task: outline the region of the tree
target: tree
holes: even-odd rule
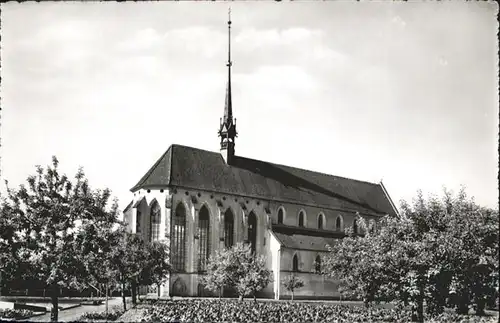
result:
[[[229,260],[230,260],[229,253],[228,249],[216,250],[215,254],[210,255],[209,260],[207,264],[207,274],[201,277],[200,282],[202,284],[209,290],[213,292],[218,294],[220,300],[222,296],[224,288],[230,286],[232,281],[229,274],[230,274],[228,269],[230,265]]]
[[[224,287],[235,287],[241,300],[248,295],[252,295],[256,302],[256,294],[268,285],[272,280],[272,275],[265,265],[265,258],[254,254],[249,244],[238,243],[230,249],[216,252],[215,256],[209,258],[207,274],[202,280],[208,289],[215,291],[219,291],[219,298]]]
[[[100,225],[96,225],[93,223],[84,223],[77,238],[77,242],[79,247],[79,251],[78,256],[82,259],[87,273],[85,283],[90,285],[105,286],[105,295],[106,313],[108,313],[108,305],[109,287],[116,285],[116,271],[111,262],[111,252],[119,241],[118,235],[122,232],[109,223],[104,223]]]
[[[21,261],[19,258],[19,252],[21,247],[20,240],[17,234],[19,230],[18,225],[15,220],[14,210],[5,199],[2,199],[0,209],[0,296],[2,295],[2,291],[4,287],[5,282],[15,280],[16,278],[20,278],[21,271],[20,270]]]
[[[282,284],[284,288],[292,293],[292,298],[291,296],[292,303],[294,299],[294,294],[295,290],[302,288],[304,286],[304,282],[299,278],[294,275],[287,275],[289,276],[285,276],[282,282]]]
[[[151,285],[155,284],[159,287],[166,279],[171,270],[171,266],[169,260],[169,249],[167,245],[159,241],[155,241],[150,243],[145,243],[145,250],[144,250],[146,261],[142,264],[142,268],[138,277],[131,280],[132,288],[132,298],[133,304],[136,304],[135,296],[136,294],[136,287],[137,283],[144,285]]]
[[[261,290],[265,288],[268,284],[272,282],[272,274],[265,266],[266,261],[264,255],[253,255],[253,257],[248,258],[248,253],[240,254],[240,264],[243,269],[243,275],[240,275],[235,285],[241,300],[247,295],[252,295],[256,302],[256,294]],[[248,247],[251,253],[250,245]]]
[[[342,286],[350,297],[363,299],[364,305],[368,307],[370,303],[377,299],[377,296],[385,279],[384,260],[385,256],[381,245],[374,242],[379,237],[374,233],[366,232],[365,235],[358,235],[354,234],[351,228],[346,229],[347,237],[328,247],[330,252],[325,258],[325,275],[341,280]],[[358,225],[360,229],[366,231],[366,222],[362,219],[358,219]]]
[[[116,272],[116,278],[121,287],[122,293],[122,299],[124,311],[126,310],[126,303],[125,294],[126,286],[133,281],[137,281],[142,272],[143,266],[147,261],[146,245],[140,236],[127,232],[124,227],[120,227],[115,236],[116,241],[112,243],[113,247],[109,254],[110,264],[111,268]]]
[[[58,300],[60,288],[65,287],[82,288],[81,281],[86,274],[83,262],[77,255],[79,248],[76,242],[76,237],[82,223],[100,223],[108,221],[114,221],[116,215],[113,210],[109,212],[105,210],[110,194],[109,190],[92,192],[81,168],[77,173],[73,184],[65,175],[60,175],[58,168],[59,161],[53,156],[51,165],[44,170],[41,166],[36,166],[36,174],[28,177],[28,186],[23,185],[17,190],[7,188],[7,201],[3,208],[10,221],[14,221],[16,248],[11,250],[18,255],[12,259],[22,259],[21,267],[25,278],[32,278],[42,282],[50,289],[52,305],[51,318],[53,322],[58,320]]]
[[[348,290],[355,295],[364,297],[365,301],[395,300],[412,307],[413,320],[422,322],[424,318],[424,303],[428,315],[433,316],[442,313],[447,303],[455,307],[458,313],[466,314],[472,301],[478,314],[484,313],[485,300],[498,289],[498,211],[481,208],[462,191],[456,196],[445,190],[443,198],[432,196],[425,200],[420,191],[412,205],[402,201],[400,218],[385,217],[381,220],[380,229],[373,233],[368,232],[362,237],[347,237],[330,247],[330,253],[326,260],[327,274],[339,277]]]

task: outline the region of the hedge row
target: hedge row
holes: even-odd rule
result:
[[[407,322],[411,321],[411,312],[404,310],[377,307],[368,309],[361,306],[355,306],[323,303],[319,302],[313,303],[294,302],[296,303],[268,301],[264,302],[254,302],[250,300],[242,302],[235,300],[175,300],[171,301],[160,302],[148,306],[143,322],[255,322]],[[450,314],[443,314],[432,322],[448,322],[452,321],[473,322],[495,322],[499,318],[470,316],[459,316],[451,312]]]

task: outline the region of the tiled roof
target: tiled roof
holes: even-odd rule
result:
[[[282,246],[293,249],[311,250],[312,251],[324,252],[328,251],[327,245],[332,245],[340,238],[344,236],[344,233],[322,230],[314,230],[296,227],[293,227],[281,225],[273,225],[272,230],[274,234]]]
[[[387,214],[395,215],[395,211],[381,185],[295,168],[247,158],[235,156],[230,166],[226,164],[220,153],[207,151],[195,148],[177,145],[172,145],[131,190],[133,192],[141,188],[158,188],[170,186],[176,186],[217,192],[221,193],[234,194],[270,200],[343,209],[368,213]]]

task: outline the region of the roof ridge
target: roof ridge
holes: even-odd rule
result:
[[[351,178],[337,175],[325,173],[313,170],[288,165],[280,164],[268,161],[251,158],[237,155],[235,157],[254,161],[267,163],[276,166],[278,166],[290,168],[303,171],[315,173],[321,175],[325,175],[327,176],[339,178],[347,180],[355,181],[372,185],[379,186],[379,183],[377,183]],[[171,147],[175,146],[180,147],[194,149],[207,152],[218,154],[221,154],[218,152],[189,146],[178,144],[172,144]]]

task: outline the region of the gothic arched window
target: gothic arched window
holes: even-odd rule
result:
[[[174,271],[181,272],[185,271],[186,249],[186,210],[183,203],[179,203],[175,210],[173,217],[172,223],[171,244],[171,252],[172,266]]]
[[[318,229],[323,229],[324,223],[323,214],[320,213],[318,216]]]
[[[278,224],[283,224],[284,220],[284,213],[283,208],[280,207],[278,210]]]
[[[343,224],[343,220],[341,215],[338,215],[336,219],[336,230],[338,231],[342,231],[343,227],[342,229]]]
[[[297,254],[295,254],[293,258],[292,265],[292,271],[294,272],[298,272],[299,270],[299,263]]]
[[[161,218],[160,215],[161,211],[158,203],[155,199],[151,207],[150,214],[150,240],[151,242],[156,241],[159,239],[160,233],[159,235]]]
[[[256,215],[252,212],[251,212],[248,217],[248,240],[251,246],[252,253],[255,253],[256,249],[257,228],[257,220]]]
[[[320,273],[321,271],[321,258],[318,254],[315,260],[315,271],[316,273]]]
[[[224,216],[224,241],[225,247],[229,249],[233,246],[234,242],[234,218],[232,213],[230,209],[227,209]]]
[[[300,211],[299,213],[298,226],[301,227],[305,227],[305,213],[304,211]]]
[[[142,214],[140,210],[137,210],[136,217],[136,233],[139,234],[141,233],[141,226],[142,218]]]
[[[199,241],[198,264],[198,271],[205,271],[209,256],[210,252],[210,221],[209,212],[205,205],[199,210],[199,222],[198,220],[199,228]]]

